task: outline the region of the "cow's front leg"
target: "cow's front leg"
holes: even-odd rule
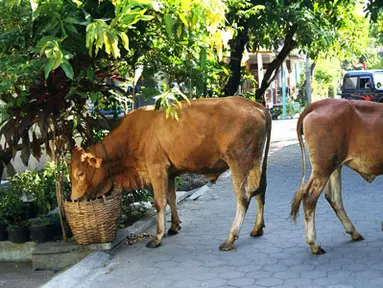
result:
[[[326,190],[325,197],[335,212],[339,219],[343,225],[347,233],[351,235],[352,240],[357,241],[364,240],[363,236],[359,233],[349,218],[344,208],[343,203],[342,197],[341,176],[341,167],[332,173],[328,182],[326,186]]]
[[[152,183],[154,194],[155,207],[156,207],[158,219],[157,224],[157,231],[155,237],[149,242],[145,245],[150,248],[155,248],[161,245],[161,241],[164,236],[165,232],[165,213],[166,209],[167,197],[168,179],[165,171],[157,170],[155,172],[151,172]]]
[[[175,181],[175,177],[169,177],[168,186],[167,203],[169,204],[171,211],[171,227],[168,231],[168,235],[174,235],[178,233],[181,229],[181,225],[180,224],[181,222],[179,218],[177,209],[176,204],[176,192]]]

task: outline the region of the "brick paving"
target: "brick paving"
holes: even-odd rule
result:
[[[95,270],[92,278],[78,284],[77,288],[130,287],[134,288],[187,287],[324,287],[340,288],[361,287],[366,288],[383,287],[383,232],[381,228],[383,201],[383,177],[378,177],[373,184],[366,183],[360,176],[347,168],[343,169],[343,190],[344,204],[349,216],[366,240],[353,243],[322,194],[319,200],[316,217],[317,235],[318,240],[327,253],[319,256],[311,254],[309,246],[305,242],[304,224],[301,212],[296,225],[288,219],[290,202],[300,182],[301,172],[301,162],[300,151],[295,139],[295,120],[274,122],[273,139],[268,172],[268,184],[265,209],[265,233],[262,237],[252,238],[249,234],[255,222],[256,202],[252,201],[238,240],[235,252],[219,252],[218,247],[226,238],[235,213],[235,199],[230,177],[221,178],[216,185],[211,186],[211,193],[215,197],[203,197],[194,201],[186,201],[178,206],[183,228],[179,234],[164,239],[161,247],[154,249],[145,248],[147,240],[131,245],[123,245],[103,268]],[[154,227],[149,232],[155,232]]]

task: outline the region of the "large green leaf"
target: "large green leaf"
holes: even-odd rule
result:
[[[73,80],[74,76],[74,72],[72,67],[70,63],[66,60],[64,60],[64,61],[60,66],[63,70],[65,72],[66,76],[72,80]]]
[[[174,20],[173,19],[171,15],[167,14],[164,17],[166,31],[167,31],[169,37],[172,37],[173,35]]]

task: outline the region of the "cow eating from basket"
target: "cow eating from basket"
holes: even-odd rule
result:
[[[72,186],[71,200],[85,199],[105,194],[112,186],[113,181],[128,190],[152,187],[154,192],[154,200],[158,215],[157,232],[155,236],[146,246],[153,248],[159,246],[165,233],[165,213],[166,203],[171,207],[171,226],[167,234],[177,234],[181,228],[176,206],[175,177],[186,172],[198,173],[208,175],[213,182],[226,170],[231,169],[233,184],[237,202],[235,218],[226,241],[220,246],[220,250],[230,250],[234,248],[234,242],[238,237],[250,200],[254,195],[257,202],[257,211],[256,222],[251,233],[252,237],[263,235],[264,221],[264,203],[265,199],[267,158],[270,143],[271,123],[269,112],[261,104],[239,97],[192,100],[191,105],[184,103],[181,109],[177,109],[179,120],[166,119],[164,110],[157,111],[151,106],[144,107],[127,114],[116,128],[99,143],[95,144],[88,151],[78,147],[73,150],[70,171]]]

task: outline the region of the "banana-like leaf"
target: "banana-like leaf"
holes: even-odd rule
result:
[[[40,142],[37,137],[35,133],[36,132],[33,132],[32,137],[32,141],[31,145],[32,151],[32,155],[38,160],[40,159],[41,155],[41,147]]]
[[[16,171],[14,167],[11,163],[10,161],[7,165],[6,163],[6,167],[7,175],[8,177],[12,176],[16,174]]]
[[[20,158],[25,166],[28,166],[29,159],[31,154],[30,151],[30,143],[29,134],[28,130],[24,130],[22,134],[22,146]]]

